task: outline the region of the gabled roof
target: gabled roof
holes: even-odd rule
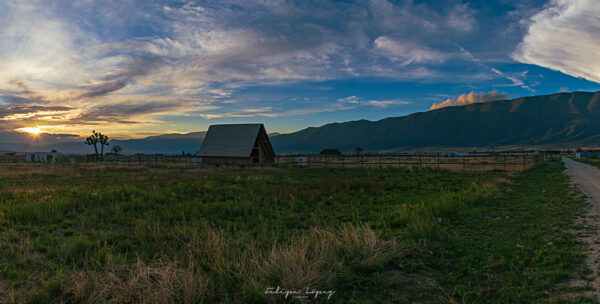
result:
[[[224,124],[222,125],[211,125],[208,130],[197,156],[230,157],[250,157],[258,136],[261,131],[266,133],[263,124]]]

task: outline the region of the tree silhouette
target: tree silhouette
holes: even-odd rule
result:
[[[112,152],[114,153],[118,156],[122,151],[123,150],[121,146],[119,145],[115,145],[114,147],[113,145]]]
[[[99,143],[99,139],[101,134],[93,130],[91,135],[85,139],[84,143],[86,144],[94,147],[95,155],[96,159],[98,159],[98,151],[97,144]]]
[[[355,149],[355,151],[356,155],[360,155],[360,153],[364,150],[360,147],[358,145]]]
[[[101,154],[100,154],[103,159],[103,152],[105,144],[107,147],[109,144],[109,140],[108,136],[101,134],[103,133],[98,133],[99,135],[99,142],[101,145]]]

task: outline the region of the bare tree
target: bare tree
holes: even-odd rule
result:
[[[111,150],[112,150],[112,152],[116,154],[118,156],[123,150],[123,149],[120,145],[117,145],[113,146]]]
[[[98,151],[97,144],[99,143],[99,139],[101,134],[93,130],[91,135],[85,139],[84,143],[86,144],[94,147],[95,155],[96,159],[98,159]]]
[[[360,153],[364,150],[360,147],[358,145],[355,149],[355,151],[356,155],[360,155]]]

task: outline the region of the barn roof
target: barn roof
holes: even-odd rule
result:
[[[208,130],[198,154],[200,156],[227,157],[250,157],[258,136],[261,131],[266,133],[263,124],[223,124],[221,125],[211,125]]]

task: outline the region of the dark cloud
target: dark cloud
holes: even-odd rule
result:
[[[41,99],[35,99],[17,96],[12,94],[10,95],[4,95],[0,96],[0,100],[3,100],[5,104],[14,105],[26,104],[39,103],[45,103],[45,101]]]
[[[8,83],[13,85],[20,89],[22,94],[31,94],[33,93],[30,89],[28,85],[24,84],[26,83],[20,80],[12,79],[14,80],[10,80]]]
[[[91,98],[96,97],[103,96],[108,94],[119,90],[123,88],[127,85],[130,80],[125,78],[121,78],[123,79],[113,80],[107,81],[101,84],[93,86],[88,87],[84,90],[87,92],[80,95],[79,98]]]
[[[72,107],[56,106],[14,106],[12,107],[0,108],[0,118],[2,118],[13,115],[20,114],[29,114],[34,115],[39,112],[62,112],[72,110]]]
[[[131,124],[135,124],[140,123],[132,119],[132,118],[139,115],[159,113],[165,111],[176,110],[182,106],[181,104],[174,102],[164,102],[127,103],[123,103],[110,105],[96,106],[85,112],[78,117],[68,121],[69,124],[94,124],[106,122],[108,123]]]
[[[81,88],[86,92],[82,94],[78,98],[91,98],[103,96],[120,90],[129,84],[135,81],[136,76],[137,77],[146,75],[163,64],[163,59],[157,56],[149,56],[147,57],[142,57],[136,58],[132,57],[122,63],[118,68],[119,72],[111,75],[107,75],[102,83],[95,85]]]

